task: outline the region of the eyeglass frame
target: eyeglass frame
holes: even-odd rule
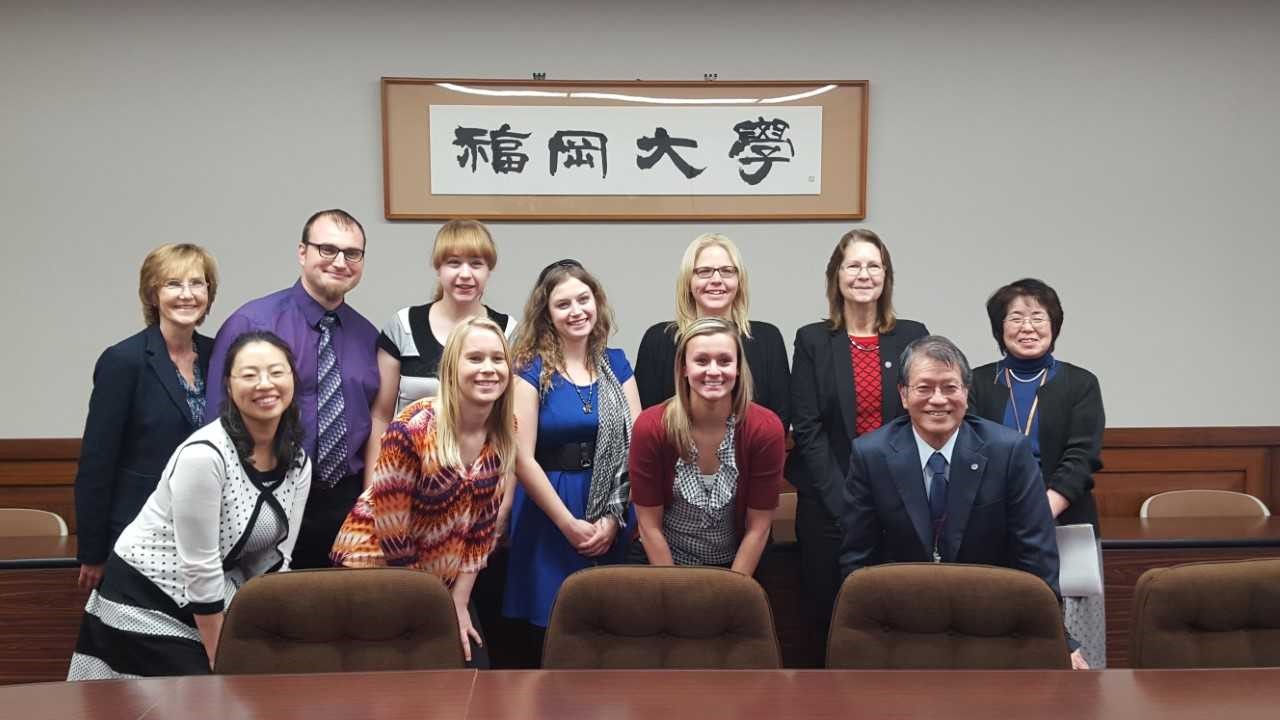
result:
[[[918,398],[923,399],[930,399],[936,394],[941,393],[944,398],[950,399],[968,390],[962,382],[957,384],[927,385],[913,385],[908,388],[911,393]],[[929,391],[925,393],[926,388]]]
[[[175,279],[171,279],[160,283],[157,287],[158,290],[164,290],[176,293],[180,295],[184,290],[194,294],[201,292],[207,293],[210,285],[206,279],[181,281]]]
[[[1034,328],[1040,328],[1052,321],[1047,314],[1041,315],[1033,315],[1021,316],[1010,315],[1004,318],[1003,323],[1008,326],[1013,327],[1022,327],[1029,324]]]
[[[714,275],[718,274],[722,280],[737,278],[740,273],[740,269],[733,265],[727,265],[723,266],[699,266],[692,268],[691,272],[694,277],[705,280],[711,279]]]
[[[304,239],[301,241],[304,246],[314,247],[322,259],[330,261],[336,260],[338,254],[342,254],[346,262],[350,264],[361,264],[365,258],[366,250],[359,248],[339,248],[338,246],[326,243],[314,243],[308,240]],[[356,257],[351,257],[353,253]]]
[[[840,265],[840,271],[851,274],[852,278],[857,278],[865,271],[868,277],[873,278],[882,277],[886,272],[884,264],[869,264],[864,265],[846,264]],[[856,270],[851,270],[851,268],[856,268]]]

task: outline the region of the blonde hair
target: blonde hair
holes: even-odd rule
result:
[[[497,260],[496,246],[487,227],[479,221],[466,219],[455,219],[445,223],[438,232],[434,242],[431,259],[433,269],[437,271],[448,258],[454,256],[463,258],[478,257],[483,259],[491,270],[496,268]],[[437,283],[433,301],[439,301],[443,296],[443,287]]]
[[[876,318],[876,334],[890,332],[896,324],[896,315],[892,301],[894,278],[893,264],[887,247],[876,233],[867,229],[856,229],[848,232],[842,236],[834,248],[826,268],[826,290],[829,307],[828,324],[832,330],[845,329],[844,306],[844,299],[841,293],[838,276],[841,271],[845,252],[850,245],[856,242],[863,242],[878,248],[884,269],[882,291],[877,301]]]
[[[748,306],[749,302],[747,273],[740,254],[735,244],[726,235],[715,233],[706,233],[695,238],[687,248],[682,259],[680,270],[676,283],[676,317],[674,322],[676,331],[682,331],[698,318],[698,309],[692,293],[693,272],[698,255],[707,247],[720,247],[728,254],[731,262],[737,269],[737,289],[728,317],[745,337],[750,338],[750,324],[748,318]]]
[[[138,293],[146,326],[156,325],[159,321],[159,309],[158,296],[159,288],[169,279],[180,279],[189,274],[201,274],[207,285],[207,302],[204,312],[197,321],[197,325],[201,324],[207,316],[215,299],[218,285],[217,268],[216,262],[211,254],[200,246],[187,243],[162,245],[150,252],[144,260],[140,270]]]
[[[489,331],[498,338],[508,365],[508,382],[503,392],[492,406],[487,421],[487,438],[499,460],[501,476],[506,477],[513,471],[517,446],[514,418],[514,372],[511,368],[511,352],[503,331],[497,324],[485,317],[470,317],[459,323],[450,333],[446,341],[439,364],[440,391],[436,402],[438,409],[435,415],[438,454],[442,465],[465,470],[457,435],[461,422],[462,400],[458,377],[462,349],[466,339],[475,331]]]
[[[596,307],[595,323],[587,341],[587,365],[594,368],[604,359],[607,339],[613,330],[614,319],[603,288],[597,280],[576,261],[562,260],[543,269],[525,305],[522,321],[518,324],[514,343],[515,367],[526,367],[540,356],[543,362],[539,380],[539,393],[543,396],[550,391],[552,374],[557,370],[564,370],[564,361],[559,339],[550,316],[549,301],[551,294],[558,285],[570,279],[576,279],[584,283],[593,294]]]
[[[687,377],[684,372],[688,345],[693,338],[717,335],[726,335],[733,338],[736,350],[737,377],[732,393],[732,412],[738,423],[743,422],[753,399],[753,382],[749,366],[745,360],[741,335],[733,324],[717,317],[704,317],[696,320],[678,334],[674,370],[676,392],[664,408],[662,419],[668,441],[677,448],[681,457],[687,461],[691,461],[691,451],[694,446],[691,411],[691,388]]]

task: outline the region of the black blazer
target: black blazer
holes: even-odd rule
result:
[[[1041,578],[1059,596],[1059,558],[1051,513],[1029,440],[1005,426],[967,414],[959,426],[948,473],[946,523],[938,548],[942,561],[1000,566],[1029,572]],[[920,454],[909,417],[901,417],[854,441],[845,496],[844,537],[839,560],[842,576],[868,565],[896,562],[926,562],[932,558],[934,541]]]
[[[832,329],[825,321],[804,325],[795,336],[791,384],[791,400],[794,446],[788,477],[800,493],[819,498],[833,519],[842,516],[842,494],[855,429],[856,411],[856,390],[853,379],[851,349],[845,329]],[[907,344],[930,333],[920,322],[898,319],[893,330],[880,334],[879,348],[882,380],[882,415],[884,424],[905,413],[897,387],[899,359]]]
[[[158,325],[153,325],[105,350],[95,365],[92,390],[75,483],[75,497],[79,561],[85,564],[104,563],[121,531],[134,519],[154,489],[171,454],[199,425],[193,421],[174,365],[169,356]],[[197,333],[195,339],[199,366],[206,381],[213,340]]]
[[[753,401],[776,413],[785,429],[790,426],[790,372],[788,368],[785,346],[780,332],[776,326],[766,322],[750,321],[751,339],[743,338],[743,352],[753,378]],[[662,403],[675,394],[674,368],[676,348],[673,323],[657,323],[647,330],[638,349],[634,370],[642,409]]]
[[[1098,380],[1090,371],[1068,363],[1057,361],[1057,370],[1053,378],[1037,390],[1039,424],[1040,466],[1047,487],[1063,495],[1071,505],[1056,519],[1060,525],[1090,523],[1098,531],[1098,513],[1092,491],[1094,485],[1093,474],[1102,468],[1100,454],[1105,423],[1105,415]],[[974,369],[969,412],[1002,424],[1009,398],[1008,389],[997,383],[997,362]]]

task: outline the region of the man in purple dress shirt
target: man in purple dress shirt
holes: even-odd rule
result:
[[[217,334],[208,371],[205,423],[217,418],[224,400],[223,377],[226,351],[238,335],[251,330],[269,330],[280,336],[292,349],[299,374],[295,394],[304,427],[304,446],[313,466],[312,485],[290,567],[297,568],[328,567],[330,549],[343,520],[362,490],[365,448],[371,429],[370,409],[380,385],[376,357],[377,328],[345,302],[345,295],[358,284],[363,274],[365,241],[363,228],[355,218],[340,209],[320,211],[307,220],[298,249],[301,279],[291,287],[248,302],[227,318]],[[321,387],[326,366],[336,363],[323,408],[329,410],[324,429],[320,427]],[[318,442],[323,433],[327,441],[324,452],[331,456],[322,464]],[[329,347],[322,346],[322,335],[328,332]],[[322,354],[329,360],[322,366]]]

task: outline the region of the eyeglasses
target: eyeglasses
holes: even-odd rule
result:
[[[731,279],[737,277],[738,269],[734,266],[729,265],[717,267],[703,266],[695,267],[692,271],[694,275],[700,279],[710,279],[714,274],[718,273],[722,279]]]
[[[881,276],[884,271],[884,266],[875,263],[871,263],[864,265],[856,263],[851,263],[841,267],[841,270],[853,277],[857,277],[865,270],[868,276],[875,278]]]
[[[910,390],[912,394],[921,399],[932,398],[936,392],[941,392],[944,398],[952,398],[964,390],[963,385],[951,384],[947,384],[939,386],[923,384],[912,386]]]
[[[163,282],[160,287],[164,290],[176,294],[181,294],[185,289],[193,294],[202,293],[208,290],[208,283],[203,280],[180,281],[171,279]]]
[[[1014,327],[1020,327],[1029,322],[1032,327],[1037,328],[1043,327],[1049,320],[1047,316],[1037,314],[1028,316],[1016,315],[1011,315],[1004,318],[1004,323],[1009,326]]]
[[[328,260],[334,260],[340,252],[343,256],[347,263],[359,263],[363,261],[365,254],[364,249],[354,248],[348,248],[344,249],[330,244],[319,244],[313,243],[304,239],[302,244],[316,248],[321,258]]]

